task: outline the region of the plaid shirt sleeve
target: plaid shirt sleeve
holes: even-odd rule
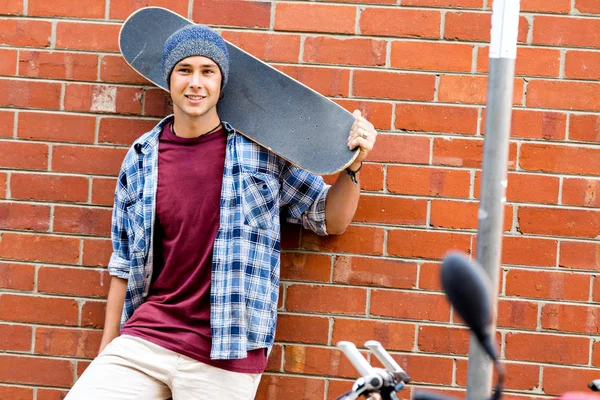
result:
[[[127,200],[127,182],[126,169],[122,167],[119,174],[114,199],[115,199],[112,216],[112,222],[111,235],[113,250],[108,266],[108,270],[111,275],[124,279],[128,279],[130,267],[130,260],[129,241],[127,231],[127,226],[128,222],[126,210]]]
[[[325,220],[325,207],[327,194],[330,186],[325,184],[321,177],[299,168],[284,160],[282,160],[280,179],[281,183],[281,190],[280,195],[282,208],[285,214],[285,220],[291,223],[297,223],[319,235],[327,235]]]

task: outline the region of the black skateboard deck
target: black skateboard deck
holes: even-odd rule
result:
[[[358,150],[350,151],[347,146],[347,140],[354,118],[352,114],[325,97],[230,43],[226,42],[230,55],[230,71],[227,85],[224,89],[225,97],[219,101],[217,108],[220,117],[228,122],[242,134],[257,143],[302,168],[317,174],[326,175],[341,171],[353,162]],[[193,22],[167,9],[159,7],[147,7],[134,12],[125,22],[121,29],[119,43],[122,55],[132,68],[154,84],[167,91],[168,87],[162,75],[161,64],[164,45],[169,36],[180,28]]]

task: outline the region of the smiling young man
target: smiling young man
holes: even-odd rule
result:
[[[229,70],[229,57],[225,43],[218,34],[201,25],[190,25],[174,33],[166,42],[163,57],[163,73],[169,85],[174,115],[165,118],[152,130],[136,140],[125,158],[118,178],[113,215],[112,237],[114,250],[108,267],[112,277],[107,303],[105,325],[99,354],[68,394],[67,399],[175,399],[253,399],[274,340],[278,300],[280,248],[280,215],[321,235],[342,233],[350,223],[356,209],[360,191],[358,177],[362,162],[373,146],[377,134],[372,125],[358,113],[348,139],[349,148],[361,147],[358,158],[332,186],[325,185],[322,178],[296,167],[241,135],[219,118],[216,105],[227,82]]]

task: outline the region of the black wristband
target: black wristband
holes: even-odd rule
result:
[[[358,173],[361,169],[363,164],[361,160],[361,163],[358,169],[355,171],[350,170],[349,167],[345,169],[346,172],[350,177],[353,183],[358,184],[358,182],[356,178],[356,173]]]

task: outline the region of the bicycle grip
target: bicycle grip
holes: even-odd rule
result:
[[[439,394],[431,392],[423,391],[416,391],[413,396],[413,400],[454,400],[454,398],[452,397]]]
[[[363,376],[367,376],[372,374],[375,372],[373,368],[359,351],[353,343],[346,341],[339,341],[336,345],[346,356],[350,361],[357,371]]]

